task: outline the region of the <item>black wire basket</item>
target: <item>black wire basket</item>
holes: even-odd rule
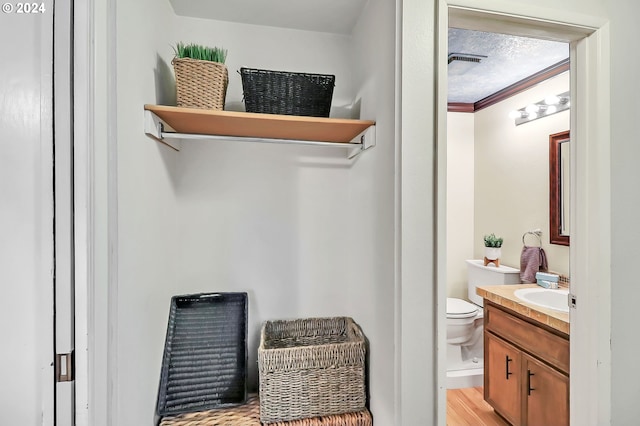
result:
[[[242,67],[240,71],[242,81],[245,106],[247,112],[304,116],[329,117],[335,81],[335,75],[299,73],[248,68]]]

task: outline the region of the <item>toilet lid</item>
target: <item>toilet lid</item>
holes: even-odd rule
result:
[[[479,308],[475,305],[464,300],[455,298],[447,298],[447,318],[467,318],[475,316],[477,313]]]

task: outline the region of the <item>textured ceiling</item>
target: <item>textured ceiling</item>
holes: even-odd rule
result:
[[[569,57],[569,44],[565,43],[515,36],[451,28],[448,35],[449,55],[454,53],[481,56],[480,63],[455,60],[448,65],[448,101],[456,103],[474,103],[487,97],[523,79],[539,72]]]

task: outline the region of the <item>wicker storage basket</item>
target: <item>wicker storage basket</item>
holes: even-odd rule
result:
[[[221,409],[211,410],[166,417],[162,419],[160,426],[261,426],[259,415],[259,402],[256,394],[249,396],[246,403],[238,406]]]
[[[247,348],[247,293],[212,293],[179,296],[172,297],[160,377],[160,381],[156,409],[156,422],[166,416],[243,404],[246,400]]]
[[[245,106],[247,112],[304,116],[329,117],[335,80],[335,76],[331,75],[300,73],[246,68],[242,67],[240,71],[242,81]]]
[[[160,426],[261,426],[259,415],[260,409],[257,395],[250,395],[247,401],[247,403],[236,407],[185,414],[177,416],[171,416],[163,419]],[[296,420],[289,422],[283,422],[273,423],[268,426],[372,426],[373,423],[371,413],[365,409],[358,412]]]
[[[360,328],[351,318],[345,317],[268,321],[262,327],[258,358],[260,401],[260,415],[262,423],[269,423],[361,411],[365,408],[365,338]]]
[[[228,71],[226,66],[222,63],[186,58],[174,58],[172,62],[174,69],[176,79],[177,99],[177,106],[179,107],[220,110],[224,109],[226,94],[228,83]]]

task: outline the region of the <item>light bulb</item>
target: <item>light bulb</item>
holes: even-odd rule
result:
[[[557,107],[554,105],[549,105],[546,110],[546,114],[549,115],[553,114],[557,112]]]
[[[530,112],[527,118],[529,120],[536,120],[534,119],[538,118],[538,114],[536,112],[532,112],[531,114]]]
[[[545,99],[545,104],[550,105],[554,105],[559,103],[560,102],[560,98],[557,96],[553,95],[546,98]]]
[[[534,104],[530,104],[525,108],[526,112],[530,114],[534,114],[538,112],[539,108],[538,106]]]
[[[514,110],[510,112],[509,113],[509,118],[514,119],[521,118],[522,115],[520,111],[518,110]]]

